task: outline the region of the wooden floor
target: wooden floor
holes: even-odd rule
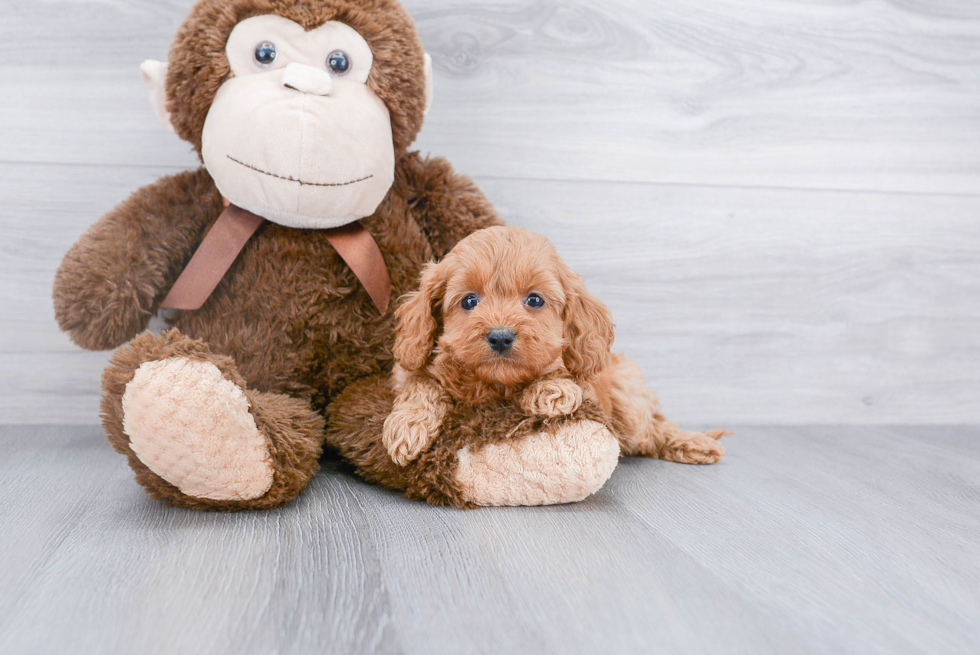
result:
[[[279,511],[226,516],[165,508],[146,497],[96,427],[11,427],[0,429],[0,526],[0,653],[779,653],[879,653],[968,654],[980,647],[980,428],[744,428],[727,441],[730,455],[716,467],[693,467],[647,460],[624,460],[604,490],[584,503],[561,507],[463,511],[430,507],[374,488],[328,465],[298,502]]]

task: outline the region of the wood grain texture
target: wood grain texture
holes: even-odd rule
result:
[[[0,519],[6,527],[0,542],[0,651],[96,653],[240,652],[411,653],[851,653],[972,654],[980,640],[980,516],[980,431],[963,428],[744,428],[728,441],[729,455],[719,466],[696,467],[639,459],[624,460],[604,490],[584,503],[561,507],[457,511],[405,500],[328,466],[299,501],[279,511],[220,515],[164,508],[147,498],[131,479],[130,471],[94,428],[2,427],[5,457],[0,460]]]
[[[684,421],[752,423],[973,423],[980,421],[980,297],[977,293],[980,190],[980,8],[953,0],[897,0],[885,3],[803,1],[788,3],[700,0],[694,3],[414,0],[406,2],[435,61],[437,97],[418,145],[473,175],[509,221],[546,233],[616,313],[620,348],[639,360],[672,416]],[[0,32],[6,60],[0,74],[0,184],[0,422],[96,423],[100,374],[107,354],[79,352],[56,330],[50,302],[51,279],[63,253],[86,227],[143,183],[197,164],[188,147],[157,125],[137,70],[143,58],[162,58],[192,0],[9,0],[0,3]]]
[[[437,100],[419,146],[445,155],[474,175],[564,179],[963,193],[980,193],[980,12],[963,3],[919,0],[892,4],[845,2],[746,3],[739,0],[700,0],[695,3],[615,1],[502,0],[482,1],[413,0],[408,3],[437,68]],[[137,71],[143,58],[165,58],[170,39],[191,1],[161,3],[144,0],[7,0],[0,25],[8,60],[0,74],[0,87],[21,101],[4,106],[0,128],[3,161],[185,166],[190,160],[187,148],[156,127]]]
[[[681,189],[669,186],[496,180],[483,183],[509,221],[550,236],[572,267],[584,275],[592,291],[610,305],[618,327],[615,347],[640,362],[650,386],[659,390],[668,414],[684,421],[745,423],[760,419],[780,423],[978,423],[980,414],[980,203],[978,198],[726,188]]]

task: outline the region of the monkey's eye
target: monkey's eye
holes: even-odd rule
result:
[[[466,311],[471,311],[477,307],[479,303],[479,297],[475,294],[469,294],[462,300],[461,305],[462,309]]]
[[[525,304],[530,307],[535,309],[544,307],[545,301],[538,293],[532,293],[528,295],[525,301]]]
[[[256,64],[260,67],[267,68],[273,64],[277,56],[276,46],[270,42],[262,42],[256,46],[254,57]]]
[[[345,75],[351,70],[351,61],[347,54],[342,51],[338,50],[331,53],[327,59],[327,67],[334,75],[341,76]]]

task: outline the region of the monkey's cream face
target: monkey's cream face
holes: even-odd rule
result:
[[[365,40],[352,27],[333,21],[307,33],[299,24],[276,15],[253,17],[238,24],[228,39],[226,51],[234,76],[221,86],[209,111],[202,136],[202,157],[220,192],[234,204],[270,220],[289,227],[314,229],[338,227],[373,214],[393,184],[395,159],[390,117],[386,106],[366,85],[373,63],[373,53]]]

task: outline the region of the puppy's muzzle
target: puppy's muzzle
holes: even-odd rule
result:
[[[512,330],[505,328],[498,328],[492,330],[487,334],[486,339],[492,350],[500,354],[508,352],[513,346],[516,336]]]

